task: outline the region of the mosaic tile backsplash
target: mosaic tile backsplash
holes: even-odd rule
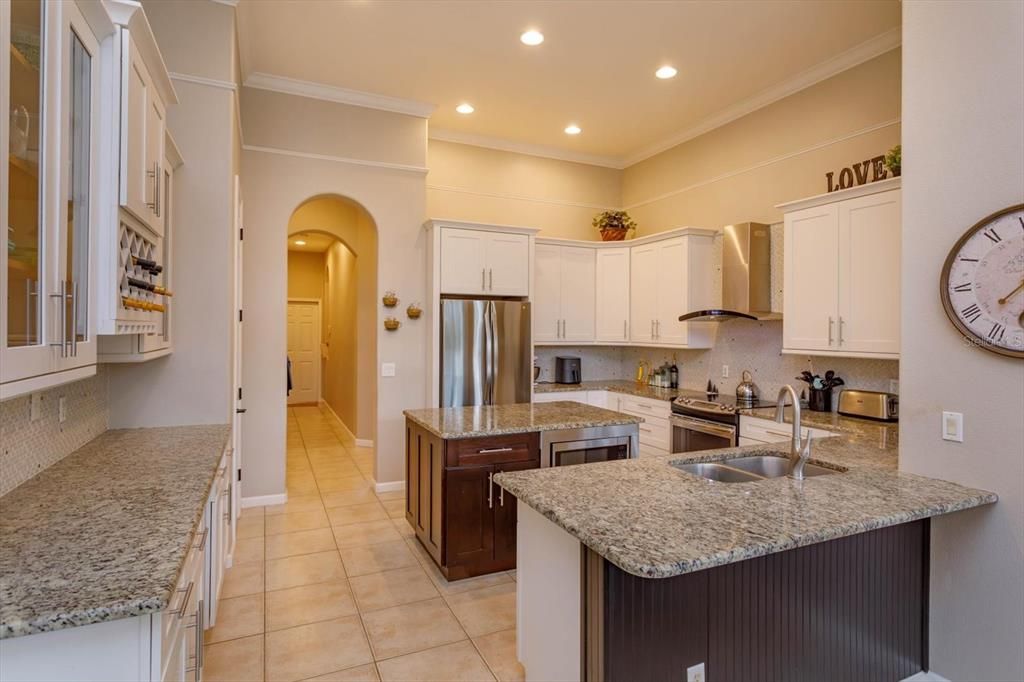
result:
[[[95,376],[76,382],[43,391],[40,418],[35,421],[30,421],[30,395],[0,402],[0,497],[65,457],[101,434],[107,429],[109,420],[107,378],[105,370],[101,365]],[[62,395],[66,398],[67,419],[63,424],[59,423],[58,400]]]

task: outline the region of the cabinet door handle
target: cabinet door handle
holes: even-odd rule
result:
[[[507,452],[512,452],[514,448],[510,447],[501,447],[499,448],[487,448],[478,450],[478,454],[502,453]]]
[[[628,324],[627,320],[623,319],[623,338],[624,340],[628,340]]]
[[[828,344],[830,347],[833,343],[833,332],[834,320],[830,315],[828,318]]]
[[[488,473],[488,507],[493,510],[493,473]]]
[[[48,345],[55,346],[60,346],[61,352],[61,357],[67,357],[67,312],[66,307],[67,303],[66,286],[66,281],[61,279],[59,292],[50,294],[50,298],[57,298],[59,303],[61,335],[59,342],[52,342]]]
[[[489,267],[488,272],[489,286],[489,290],[493,291],[493,269]]]
[[[196,549],[204,549],[209,532],[209,527],[204,528],[199,540],[194,547]]]
[[[481,273],[481,289],[482,291],[486,291],[486,268],[482,268]]]
[[[72,282],[72,293],[70,297],[70,302],[72,310],[72,314],[71,337],[70,341],[72,357],[77,357],[77,330],[78,314],[77,305],[79,290],[78,282]]]
[[[655,320],[651,319],[650,323],[650,336],[653,341],[654,338],[654,321]]]
[[[183,617],[191,596],[194,586],[194,582],[190,581],[187,587],[177,592],[184,592],[184,595],[178,608],[170,611],[167,613],[176,614],[179,619]]]
[[[161,168],[158,161],[155,165],[156,174],[155,172],[155,205],[156,203],[155,212],[156,216],[160,217],[162,209],[161,203],[161,184],[160,180],[161,172]]]
[[[146,175],[154,180],[151,194],[152,198],[152,201],[146,202],[146,206],[155,212],[157,208],[157,176],[158,164],[154,161],[153,170],[147,170]]]
[[[638,430],[645,433],[653,433],[653,430],[649,428],[642,427],[638,427]]]
[[[842,346],[844,342],[843,334],[844,324],[844,319],[839,315],[838,322],[839,320],[838,331],[838,345]]]
[[[499,502],[500,506],[504,507],[504,488],[499,486]]]

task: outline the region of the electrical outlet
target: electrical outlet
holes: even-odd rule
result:
[[[42,416],[42,409],[43,397],[42,393],[32,393],[30,399],[30,421],[33,422],[38,421]]]
[[[955,442],[963,442],[964,438],[963,433],[963,414],[954,412],[942,412],[942,439]]]
[[[728,378],[729,376],[729,367],[726,363],[722,365],[721,373],[721,377],[724,378]]]
[[[66,396],[60,396],[58,400],[58,415],[59,423],[63,423],[67,420]]]
[[[687,668],[687,682],[706,682],[705,669],[705,665],[702,661],[701,663],[691,666]]]
[[[381,377],[392,377],[396,376],[396,363],[381,363]]]

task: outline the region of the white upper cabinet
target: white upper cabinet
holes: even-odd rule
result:
[[[0,67],[0,109],[5,113],[0,122],[0,153],[5,158],[0,170],[0,210],[6,218],[6,246],[0,253],[0,399],[82,378],[95,372],[95,313],[91,304],[95,278],[95,231],[98,220],[96,194],[99,171],[100,81],[99,77],[100,43],[75,3],[20,2],[0,4],[0,42],[4,43]]]
[[[526,234],[467,228],[441,227],[441,255],[440,294],[452,294],[494,296],[528,296],[530,279],[530,237]]]
[[[596,249],[595,286],[596,300],[601,303],[596,306],[595,325],[595,340],[602,342],[629,342],[630,294],[630,248],[623,248]]]
[[[557,243],[538,240],[535,252],[535,294],[533,302],[534,340],[538,342],[568,342],[577,343],[593,341],[595,328],[595,253],[593,248],[561,245]]]
[[[840,356],[898,358],[900,343],[900,281],[901,215],[899,179],[881,182],[785,205],[783,352],[812,352]]]
[[[715,327],[710,323],[679,322],[678,318],[688,312],[713,306],[715,302],[712,286],[713,231],[684,228],[683,234],[631,247],[630,282],[630,338],[635,343],[669,347],[696,348],[711,348],[715,337]]]

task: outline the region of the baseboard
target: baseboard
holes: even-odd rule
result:
[[[261,496],[243,497],[241,500],[241,507],[244,508],[283,504],[287,503],[287,493],[268,495]]]
[[[397,481],[383,482],[379,482],[375,483],[375,492],[380,493],[401,491],[405,491],[405,483],[402,479]]]
[[[351,438],[354,443],[358,446],[365,447],[373,447],[373,441],[370,439],[362,439],[356,438],[354,433],[351,430],[326,401],[321,399],[319,403],[321,406],[326,408],[327,410]]]
[[[951,682],[947,679],[931,671],[921,671],[905,679],[900,682]]]

